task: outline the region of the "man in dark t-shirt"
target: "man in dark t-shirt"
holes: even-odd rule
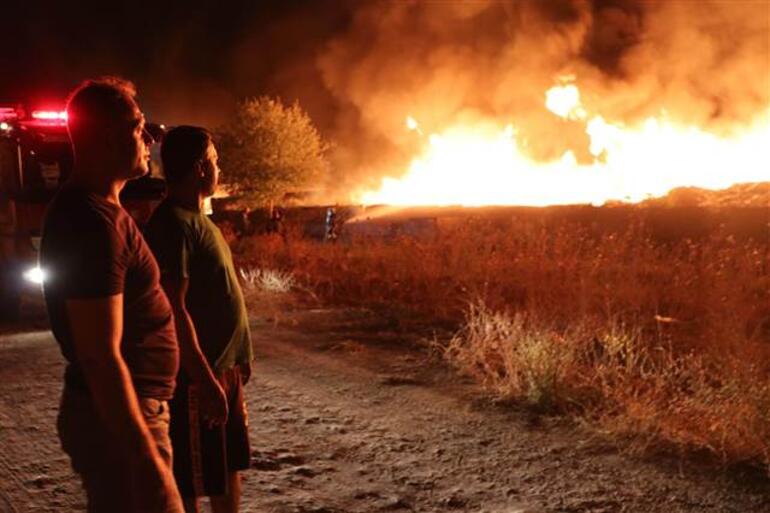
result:
[[[121,353],[130,373],[134,390],[139,398],[151,398],[164,401],[172,399],[178,363],[176,338],[170,306],[159,284],[159,270],[152,254],[131,217],[120,207],[87,190],[66,184],[49,206],[41,250],[41,262],[50,276],[45,285],[45,294],[52,330],[68,363],[65,372],[65,381],[68,386],[83,391],[89,390],[81,359],[75,350],[72,331],[67,316],[66,302],[70,299],[91,299],[123,294],[123,332],[121,338]]]
[[[44,223],[40,255],[41,265],[47,274],[44,291],[52,330],[66,360],[65,382],[57,424],[61,442],[86,490],[89,513],[182,513],[183,505],[173,477],[171,446],[168,433],[169,419],[168,401],[173,395],[178,364],[178,348],[170,305],[160,286],[158,265],[132,219],[120,205],[119,194],[127,180],[146,174],[149,156],[143,117],[134,99],[133,86],[116,78],[85,82],[73,92],[67,105],[68,127],[75,156],[74,171],[49,206]]]
[[[250,457],[247,418],[242,387],[251,374],[252,349],[246,309],[229,248],[220,231],[203,211],[204,200],[213,194],[217,185],[219,172],[216,149],[208,132],[199,127],[181,126],[171,130],[164,138],[161,154],[169,195],[155,211],[145,229],[146,236],[160,266],[162,284],[173,307],[179,341],[181,361],[177,392],[171,403],[171,438],[175,454],[174,473],[188,513],[198,512],[197,496],[210,496],[213,513],[234,513],[238,511],[240,496],[239,471],[248,468]]]

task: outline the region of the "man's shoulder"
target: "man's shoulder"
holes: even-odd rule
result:
[[[88,213],[94,210],[93,203],[83,191],[66,187],[62,187],[54,196],[48,206],[48,212],[59,212],[59,211]]]
[[[220,232],[218,225],[208,216],[204,215],[201,218],[201,225],[204,230],[211,232]]]
[[[165,199],[156,209],[152,215],[151,220],[156,219],[168,222],[173,222],[179,224],[195,224],[197,220],[195,213],[191,212],[172,203]]]
[[[175,229],[183,229],[191,224],[189,219],[181,212],[172,205],[164,201],[155,209],[146,226],[145,232],[154,232],[158,231],[163,232]]]
[[[94,264],[96,259],[122,258],[131,254],[135,247],[132,240],[136,232],[129,215],[118,206],[85,191],[64,189],[59,191],[49,204],[43,225],[40,252],[40,258],[47,261],[69,257],[68,266],[74,266],[76,261],[82,261],[86,266]]]
[[[105,201],[101,201],[93,195],[77,189],[62,188],[57,193],[47,207],[44,225],[51,227],[61,224],[71,225],[81,227],[84,231],[102,226],[116,226],[116,222],[120,217],[121,211],[119,207],[110,205]]]
[[[167,202],[162,202],[155,210],[149,220],[144,229],[144,235],[151,247],[156,247],[170,244],[174,244],[181,239],[195,239],[200,229],[194,218],[188,215],[182,210]]]

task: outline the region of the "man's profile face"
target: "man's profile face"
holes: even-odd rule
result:
[[[134,112],[131,120],[130,155],[132,175],[130,178],[134,178],[143,176],[149,173],[149,167],[150,155],[149,144],[151,140],[145,129],[145,121],[144,116],[136,105],[134,105]]]
[[[219,176],[221,172],[218,166],[218,156],[216,148],[213,143],[210,142],[202,160],[201,159],[202,184],[201,188],[204,196],[208,197],[213,195],[216,191],[219,180]]]
[[[135,102],[132,101],[126,114],[117,121],[114,132],[114,136],[120,164],[127,172],[126,176],[120,177],[128,180],[140,177],[148,174],[150,157],[149,146],[151,139],[147,134],[144,127],[145,123],[144,117]]]

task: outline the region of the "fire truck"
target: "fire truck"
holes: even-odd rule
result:
[[[66,126],[66,111],[59,109],[40,109],[28,111],[20,106],[0,105],[0,320],[14,320],[20,316],[24,297],[40,297],[41,285],[45,279],[45,272],[37,264],[43,217],[48,203],[72,170],[73,156]],[[157,161],[151,163],[151,175],[131,182],[125,187],[121,197],[124,206],[140,225],[146,221],[165,192],[165,183],[159,176],[159,165]],[[147,125],[157,142],[163,135],[162,125]],[[150,151],[157,157],[158,151]]]

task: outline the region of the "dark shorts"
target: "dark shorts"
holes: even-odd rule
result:
[[[182,497],[219,496],[227,493],[228,473],[248,469],[250,462],[250,449],[248,433],[248,418],[243,393],[243,384],[239,368],[236,367],[223,372],[219,379],[225,393],[228,404],[228,419],[225,425],[208,429],[200,418],[195,389],[190,387],[188,381],[180,375],[174,398],[170,401],[171,413],[170,434],[174,452],[174,474]]]
[[[121,448],[122,442],[114,437],[101,422],[91,398],[87,391],[65,386],[62,396],[57,428],[63,449],[69,455],[73,469],[81,478],[88,502],[87,511],[91,513],[142,513],[140,508],[132,503],[137,494],[134,488],[133,478],[127,464],[125,450]],[[172,450],[168,432],[169,426],[169,408],[167,402],[150,398],[139,398],[139,405],[147,426],[151,433],[161,456],[170,467],[172,463]]]

